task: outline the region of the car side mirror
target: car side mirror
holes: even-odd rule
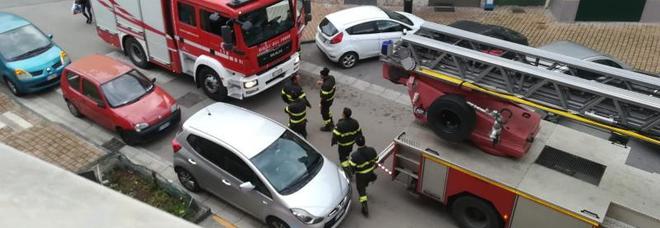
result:
[[[105,104],[101,101],[96,101],[96,103],[97,107],[101,108],[105,108]]]
[[[404,28],[402,32],[402,33],[404,36],[407,35],[408,31],[408,29]]]
[[[221,28],[221,33],[223,41],[222,48],[226,50],[233,50],[234,46],[234,33],[230,26],[228,25],[223,25]]]
[[[154,83],[156,82],[157,78],[155,78],[155,77],[151,79],[151,82]]]
[[[249,182],[245,182],[241,184],[240,184],[239,188],[240,186],[241,191],[246,192],[252,191],[255,187],[252,183],[248,181]]]
[[[312,20],[312,14],[311,10],[312,10],[311,4],[311,0],[303,0],[303,7],[305,14],[305,24]]]
[[[54,34],[49,34],[47,35],[48,39],[51,39],[52,40],[54,36],[52,35]]]

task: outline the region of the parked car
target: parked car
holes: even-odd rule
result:
[[[195,192],[203,189],[217,196],[248,213],[272,227],[337,227],[347,214],[351,203],[351,190],[349,181],[342,169],[322,155],[316,149],[300,136],[282,125],[272,120],[251,111],[225,103],[216,103],[203,108],[184,122],[181,132],[172,140],[174,168],[182,185],[189,190]]]
[[[64,67],[70,63],[68,55],[56,44],[52,40],[52,35],[46,35],[40,30],[26,19],[12,14],[0,12],[0,76],[10,91],[15,95],[19,96],[28,93],[37,92],[58,85],[59,81],[59,77]]]
[[[67,106],[72,115],[79,117],[84,116],[91,120],[108,129],[117,131],[126,144],[132,145],[143,141],[152,135],[178,124],[181,114],[179,107],[171,96],[154,83],[155,79],[151,80],[146,77],[138,70],[105,56],[99,55],[91,55],[78,60],[67,66],[62,74],[61,87],[62,93]]]
[[[538,48],[540,49],[568,56],[582,60],[597,63],[616,68],[631,70],[633,69],[619,60],[577,43],[570,41],[556,41]],[[565,65],[561,64],[555,64],[553,65],[548,62],[540,60],[539,63],[539,67],[563,73],[575,75],[582,78],[590,80],[598,80],[598,76],[586,71],[578,69],[572,69]],[[533,59],[528,57],[528,62],[533,62]]]
[[[473,21],[461,20],[450,24],[448,26],[476,33],[483,35],[492,37],[527,46],[529,45],[528,40],[525,36],[518,32],[514,30],[501,26],[489,24],[485,24]]]
[[[414,15],[405,12],[393,11],[372,6],[361,6],[343,10],[329,14],[320,22],[315,38],[316,45],[332,62],[338,62],[343,68],[349,68],[354,67],[358,60],[378,56],[380,52],[381,46],[384,42],[400,39],[404,31],[414,32],[419,29],[424,20]]]

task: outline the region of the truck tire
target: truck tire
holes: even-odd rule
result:
[[[201,67],[198,72],[198,79],[201,80],[201,85],[206,95],[212,99],[216,101],[226,101],[228,96],[227,95],[227,90],[223,84],[220,78],[215,71],[210,68],[206,67]]]
[[[503,222],[499,214],[491,204],[481,199],[471,196],[462,196],[454,201],[451,206],[451,214],[452,216],[461,228],[503,228]]]
[[[476,122],[476,114],[473,108],[467,104],[464,98],[460,95],[448,94],[440,97],[433,102],[428,111],[428,121],[432,129],[437,135],[446,140],[454,142],[458,142],[467,139],[474,129]]]
[[[133,64],[141,68],[146,69],[150,68],[151,64],[148,60],[146,53],[140,43],[132,37],[128,37],[125,42],[124,45],[124,51],[125,53],[129,58]]]

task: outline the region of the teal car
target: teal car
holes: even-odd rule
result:
[[[39,29],[30,22],[23,18],[12,14],[4,13],[0,12],[0,75],[2,79],[11,92],[18,96],[29,93],[34,93],[55,86],[59,85],[59,76],[66,65],[71,62],[66,52],[53,42],[51,35],[46,35]]]

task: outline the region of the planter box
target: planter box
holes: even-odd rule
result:
[[[154,171],[132,162],[126,157],[118,153],[113,153],[98,160],[86,171],[80,173],[80,175],[105,186],[158,208],[183,219],[195,223],[199,223],[211,214],[210,209],[197,201],[185,190],[176,184],[172,183]],[[160,205],[162,208],[155,205]]]

